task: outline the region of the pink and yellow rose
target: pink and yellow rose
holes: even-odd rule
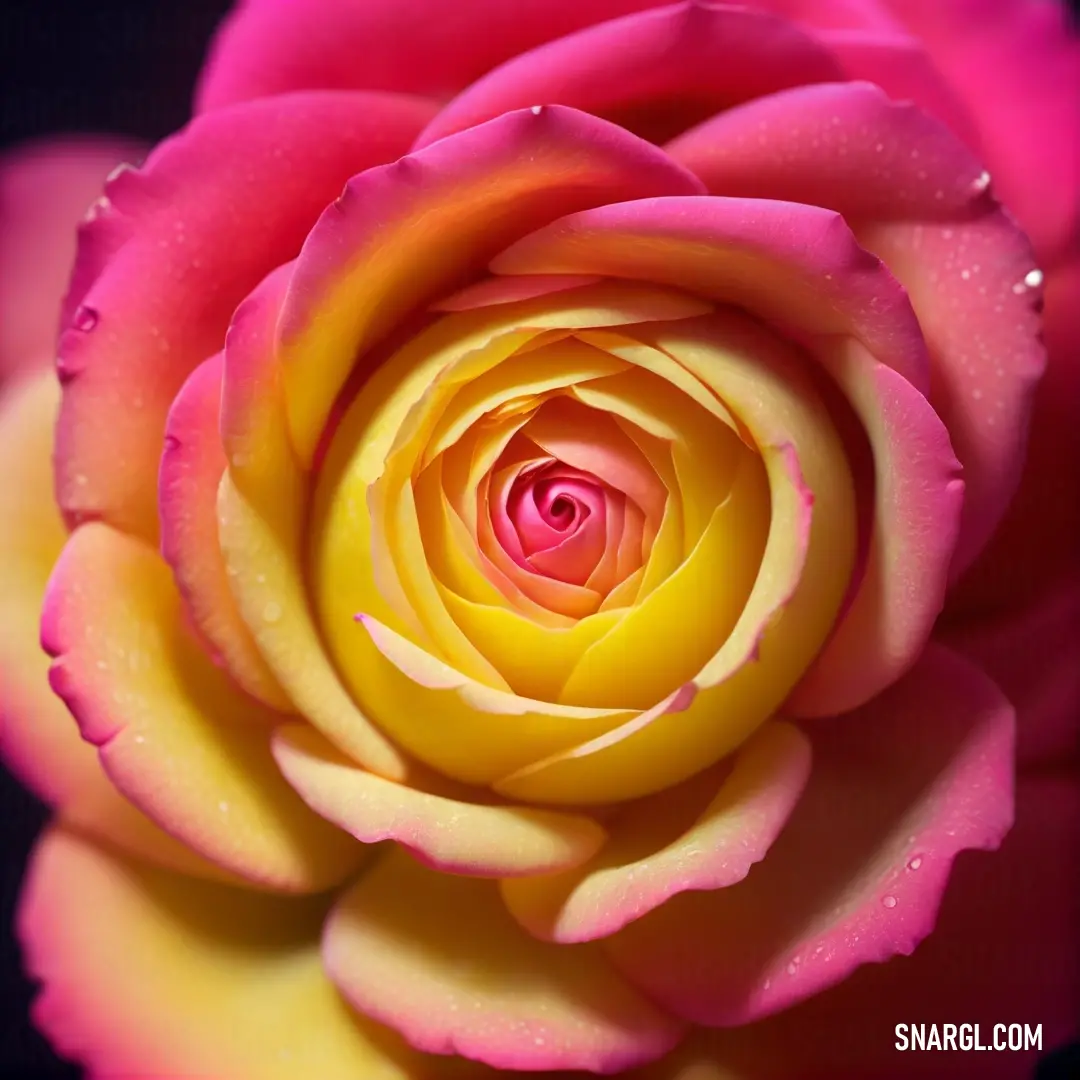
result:
[[[1078,993],[1067,847],[1079,824],[1077,783],[1058,770],[1074,751],[1079,688],[1067,655],[1077,643],[1076,409],[1080,227],[1080,51],[1057,4],[1022,0],[708,3],[471,1],[442,9],[414,0],[247,0],[218,34],[190,126],[111,179],[85,218],[63,311],[57,370],[14,380],[0,406],[3,752],[57,812],[26,883],[20,922],[44,1031],[95,1075],[481,1076],[493,1071],[581,1070],[652,1077],[1018,1075],[1020,1056],[897,1056],[891,1026],[915,1020],[1041,1022],[1048,1045],[1067,1037]]]

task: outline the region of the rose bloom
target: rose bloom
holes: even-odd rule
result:
[[[0,426],[0,663],[5,759],[57,812],[32,859],[18,917],[28,970],[42,985],[33,1016],[58,1049],[99,1077],[484,1077],[502,1071],[621,1073],[650,1080],[1029,1076],[1034,1053],[899,1053],[897,1023],[1040,1023],[1045,1049],[1072,1037],[1080,1004],[1076,913],[1078,630],[1077,407],[1080,292],[1080,47],[1050,0],[773,0],[753,6],[628,0],[247,0],[214,41],[190,125],[110,180],[81,223],[54,371],[32,362],[47,353],[72,198],[41,178],[99,182],[103,162],[71,148],[9,163],[5,217],[5,389]]]

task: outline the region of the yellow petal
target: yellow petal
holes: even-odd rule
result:
[[[595,945],[557,946],[532,939],[514,922],[502,904],[496,883],[430,871],[396,851],[385,858],[342,898],[327,922],[324,951],[328,972],[354,1007],[400,1031],[415,1047],[439,1053],[454,1053],[506,1069],[575,1068],[611,1073],[664,1055],[679,1041],[682,1025],[654,1008],[613,973],[603,952]]]
[[[83,740],[74,717],[48,684],[49,658],[40,645],[41,610],[48,579],[67,537],[53,495],[52,472],[53,428],[61,392],[53,371],[43,370],[28,381],[7,385],[0,403],[0,708],[0,749],[6,764],[65,820],[87,833],[154,862],[188,873],[221,879],[229,878],[228,873],[168,835],[121,795],[102,769],[95,747]]]
[[[449,776],[468,783],[485,784],[545,756],[597,736],[633,716],[627,711],[577,708],[528,699],[476,683],[373,619],[366,618],[354,630],[371,654],[367,661],[363,693],[373,715],[379,715],[386,730],[416,757]]]
[[[503,794],[532,801],[582,804],[612,801],[659,790],[695,773],[728,753],[776,710],[822,645],[833,623],[851,574],[855,543],[854,492],[843,448],[798,354],[746,318],[730,313],[642,331],[641,337],[676,359],[731,406],[761,449],[771,487],[771,523],[760,572],[732,634],[694,679],[659,705],[594,740],[503,778],[493,786]]]
[[[746,450],[728,499],[715,509],[700,540],[683,564],[634,607],[610,632],[582,653],[556,699],[565,704],[648,709],[667,694],[694,678],[725,642],[741,616],[758,573],[769,525],[769,493],[764,468],[759,457]]]
[[[265,887],[294,891],[319,891],[339,881],[357,867],[364,853],[358,844],[309,810],[282,777],[270,754],[271,725],[280,717],[239,690],[209,659],[184,625],[180,598],[168,567],[149,544],[99,523],[88,523],[71,535],[50,581],[42,634],[45,646],[56,658],[49,676],[78,720],[84,736],[99,747],[103,766],[121,791],[162,827],[212,861]]]
[[[752,865],[764,858],[797,803],[810,770],[810,742],[793,724],[767,723],[741,747],[729,772],[725,762],[674,788],[628,805],[609,822],[611,840],[593,860],[573,869],[557,873],[503,881],[500,890],[512,913],[535,936],[564,943],[593,940],[611,935],[680,892],[723,889],[745,878]]]
[[[416,1080],[430,1075],[425,1062],[392,1033],[353,1014],[324,973],[318,944],[326,900],[283,898],[199,881],[130,862],[62,829],[53,829],[38,843],[21,900],[19,930],[31,975],[44,983],[33,1016],[61,1052],[86,1064],[93,1075],[119,1077],[234,1077],[246,1080],[295,1080],[300,1076],[326,1080]]]
[[[365,844],[390,839],[408,849],[425,864],[445,872],[487,877],[539,874],[577,865],[593,856],[604,842],[605,832],[596,821],[583,815],[477,802],[479,792],[425,791],[388,781],[362,769],[335,752],[327,741],[307,725],[285,725],[274,733],[274,755],[285,776],[312,808]]]

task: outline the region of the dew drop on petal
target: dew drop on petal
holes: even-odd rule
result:
[[[889,909],[895,908],[897,904],[897,900],[895,896],[887,895],[882,900],[882,905]]]
[[[984,170],[979,175],[972,183],[972,191],[977,194],[984,192],[990,187],[992,177],[989,172]]]
[[[921,856],[915,856],[907,864],[909,870],[914,871],[918,870],[922,864],[922,860]]]
[[[99,314],[94,308],[84,305],[80,305],[75,312],[73,320],[73,325],[76,330],[87,333],[91,331],[97,326],[99,319]]]

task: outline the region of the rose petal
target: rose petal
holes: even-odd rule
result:
[[[610,1073],[661,1056],[673,1047],[681,1035],[680,1024],[655,1009],[618,979],[596,946],[555,946],[532,939],[514,923],[502,904],[495,883],[429,871],[399,852],[388,855],[343,896],[329,918],[324,937],[324,960],[328,973],[354,1008],[400,1032],[416,1048],[439,1054],[455,1054],[505,1069],[579,1068]]]
[[[835,354],[829,367],[863,424],[874,452],[874,517],[865,568],[831,636],[785,706],[791,716],[832,716],[863,704],[890,685],[917,661],[945,603],[948,575],[956,547],[966,490],[949,438],[949,431],[922,395],[890,368],[872,361],[860,347],[851,343],[845,354]]]
[[[159,504],[162,556],[172,569],[189,617],[235,680],[247,691],[275,710],[292,711],[292,706],[257,649],[250,630],[241,617],[229,587],[228,577],[218,541],[217,493],[227,463],[218,433],[224,359],[221,353],[200,365],[186,381],[169,412],[159,478]]]
[[[70,522],[101,518],[152,540],[157,536],[156,473],[168,408],[190,371],[221,348],[228,321],[238,302],[274,267],[294,256],[320,210],[337,194],[350,174],[400,155],[430,114],[428,105],[413,99],[379,95],[310,93],[257,102],[200,119],[156,149],[140,172],[121,175],[107,191],[108,207],[83,231],[76,275],[66,304],[69,321],[60,343],[60,368],[66,384],[57,443],[58,497]],[[96,248],[104,246],[108,259],[99,259]]]
[[[982,150],[1004,201],[1033,240],[1046,266],[1080,240],[1080,45],[1064,3],[1020,3],[1013,0],[961,0],[947,5],[931,0],[887,0],[894,13],[924,43],[937,67],[969,108],[981,138]]]
[[[512,303],[596,284],[602,279],[596,276],[576,275],[538,275],[512,279],[493,277],[483,279],[433,303],[430,310],[441,312],[452,312],[463,311],[505,303]]]
[[[660,151],[616,126],[571,109],[556,106],[510,113],[411,154],[394,164],[355,176],[307,237],[281,317],[278,346],[290,434],[301,461],[308,465],[332,405],[359,354],[387,334],[413,307],[440,292],[467,282],[492,256],[517,236],[573,211],[625,198],[700,193],[699,181]]]
[[[76,227],[100,192],[107,174],[120,162],[139,160],[145,152],[141,145],[110,137],[69,137],[29,143],[4,154],[0,164],[0,330],[0,379],[26,364],[50,361],[54,358],[61,302],[75,254]]]
[[[941,121],[971,149],[979,150],[981,143],[969,110],[948,84],[920,40],[898,30],[820,29],[815,35],[833,54],[850,80],[871,82],[881,87],[892,100],[897,102],[912,101],[925,112]]]
[[[419,147],[509,111],[538,103],[567,105],[609,119],[655,142],[735,104],[793,86],[837,79],[841,70],[826,48],[792,23],[756,9],[692,1],[647,10],[594,25],[517,56],[469,86],[442,109],[416,141]]]
[[[1080,574],[1075,572],[1062,576],[1052,591],[1018,610],[948,621],[940,632],[943,639],[988,672],[1019,710],[1017,757],[1021,769],[1071,760],[1080,748],[1080,670],[1075,662],[1075,643],[1080,637]]]
[[[299,571],[306,482],[284,435],[280,414],[280,382],[274,378],[263,394],[257,393],[292,270],[288,265],[270,275],[237,310],[227,338],[221,405],[221,440],[230,464],[218,491],[218,536],[225,559],[227,579],[241,615],[267,664],[300,713],[361,763],[383,775],[402,780],[409,774],[409,763],[357,708],[331,663],[312,614],[306,582]]]
[[[33,1018],[63,1055],[81,1062],[94,1076],[241,1076],[257,1080],[295,1076],[404,1080],[423,1071],[423,1062],[388,1031],[351,1014],[324,973],[317,944],[325,900],[283,898],[196,881],[126,860],[72,833],[54,827],[38,843],[21,897],[18,926],[30,975],[44,984],[33,1008]]]
[[[308,805],[364,843],[395,840],[426,865],[444,872],[484,877],[497,877],[548,873],[579,864],[592,857],[605,841],[605,831],[593,820],[583,815],[467,801],[469,793],[450,790],[423,791],[386,780],[359,768],[339,754],[326,740],[308,726],[286,725],[274,732],[273,753],[280,768]]]
[[[869,31],[894,32],[900,28],[896,20],[878,0],[762,0],[761,5],[769,10],[807,25],[824,29],[857,28]]]
[[[490,269],[499,274],[590,273],[673,286],[740,307],[814,339],[834,335],[855,336],[879,360],[900,373],[920,391],[929,391],[929,361],[918,322],[904,293],[883,264],[860,247],[839,214],[816,207],[766,200],[731,198],[686,199],[662,197],[608,205],[571,214],[519,240],[492,260]]]
[[[836,707],[848,708],[888,683],[915,659],[941,607],[945,572],[954,548],[950,537],[960,503],[954,463],[943,426],[921,396],[929,390],[928,360],[915,316],[893,277],[860,247],[842,220],[818,208],[775,201],[716,198],[688,203],[678,199],[657,199],[574,214],[520,241],[492,263],[497,272],[592,272],[633,276],[691,288],[736,303],[807,335],[822,364],[841,382],[869,429],[877,434],[881,525],[897,515],[932,524],[903,534],[889,527],[894,543],[903,541],[917,561],[920,587],[914,595],[900,570],[914,565],[911,558],[883,568],[880,599],[873,594],[878,581],[872,574],[864,591],[867,613],[851,625],[877,625],[879,633],[872,637],[848,631],[860,654],[873,658],[873,665],[836,663],[836,668],[860,673],[848,688],[831,676],[819,681],[837,696]],[[927,489],[893,464],[907,458],[926,471]],[[879,370],[859,347],[844,345],[845,337],[854,337],[883,368]],[[902,509],[885,494],[900,491],[909,499]],[[886,609],[879,620],[875,608],[879,602]]]
[[[671,691],[696,677],[736,627],[761,568],[769,525],[768,480],[760,458],[748,451],[740,464],[728,498],[715,509],[697,544],[678,568],[624,616],[623,620],[582,654],[564,682],[557,700],[568,704],[649,708]],[[657,648],[656,628],[663,628],[664,644]]]
[[[1025,606],[1056,587],[1061,576],[1072,572],[1080,546],[1080,499],[1074,497],[1080,483],[1080,426],[1076,423],[1080,402],[1080,364],[1077,360],[1080,337],[1080,255],[1048,273],[1043,296],[1045,301],[1042,335],[1048,354],[1046,372],[1036,389],[1020,486],[1001,525],[982,556],[950,593],[950,612],[966,616]]]
[[[367,88],[427,93],[442,98],[469,84],[497,64],[532,47],[603,20],[654,5],[654,0],[582,0],[580,4],[554,6],[547,0],[518,0],[511,11],[502,0],[468,0],[453,7],[432,9],[427,0],[365,0],[364,4],[319,3],[316,7],[301,0],[251,0],[235,9],[220,29],[202,76],[197,103],[199,111],[299,89],[320,87]]]
[[[805,369],[805,359],[745,317],[731,312],[713,316],[648,330],[649,345],[664,350],[725,399],[747,427],[766,464],[771,491],[771,521],[759,575],[735,627],[704,667],[689,681],[651,708],[597,737],[498,780],[495,789],[514,798],[569,803],[612,801],[652,792],[678,782],[725,756],[773,713],[819,649],[833,623],[850,574],[855,539],[854,498],[843,447]],[[618,668],[608,668],[599,689],[609,692]]]
[[[42,645],[55,659],[49,680],[75,716],[85,739],[98,746],[103,767],[118,788],[153,820],[208,859],[263,886],[288,891],[319,891],[339,881],[357,866],[364,852],[352,839],[310,812],[280,775],[270,755],[270,723],[279,717],[240,693],[184,633],[180,620],[180,600],[167,567],[149,546],[102,523],[88,523],[71,535],[50,580],[42,626]]]
[[[745,878],[752,864],[764,857],[794,808],[810,771],[810,742],[791,724],[767,723],[739,751],[729,775],[724,764],[680,786],[631,806],[608,823],[612,838],[595,858],[569,871],[502,881],[501,892],[513,916],[537,938],[565,943],[593,940],[612,934],[682,891],[723,889]]]
[[[53,372],[45,370],[28,380],[6,386],[0,401],[0,591],[5,609],[0,624],[0,755],[21,780],[65,819],[83,831],[157,863],[194,875],[224,878],[231,876],[163,832],[122,796],[104,774],[94,748],[82,740],[72,715],[48,685],[49,659],[39,644],[42,603],[50,573],[67,537],[52,495],[51,474],[52,432],[61,392]]]
[[[996,848],[1011,823],[1014,713],[1000,691],[977,668],[941,647],[931,646],[911,674],[849,717],[820,722],[810,731],[815,763],[805,795],[767,859],[741,884],[712,893],[685,893],[605,942],[621,971],[678,1014],[715,1027],[736,1025],[778,1011],[837,982],[861,964],[909,952],[931,931],[954,856],[964,848]]]
[[[422,706],[423,688],[408,691],[363,634],[357,634],[353,619],[361,613],[431,654],[430,663],[454,665],[464,681],[506,690],[508,685],[449,615],[425,554],[418,515],[412,486],[412,469],[425,435],[437,433],[447,394],[468,386],[544,330],[625,324],[656,318],[679,318],[701,313],[702,301],[663,290],[605,284],[558,297],[448,316],[392,356],[365,385],[338,426],[321,471],[309,531],[312,554],[311,581],[322,632],[340,671],[367,714],[429,764],[444,768],[443,750],[421,750],[421,742],[452,737],[453,725],[417,725],[402,711],[397,694],[406,693],[420,714],[447,704]],[[263,605],[273,602],[279,623],[286,619],[277,579],[284,565],[265,558],[265,550],[255,558],[236,559],[234,585],[252,592],[251,615],[258,620]],[[281,483],[289,457],[282,452],[282,464],[266,471],[258,497],[266,513],[280,517],[286,510]],[[281,664],[296,659],[295,634],[281,634],[276,671],[288,686]],[[318,717],[314,723],[344,750],[356,754],[344,723],[331,729]],[[489,558],[498,559],[497,545],[486,545],[481,534],[480,547]],[[583,368],[585,376],[618,366],[605,357],[603,368]],[[396,511],[394,544],[386,523],[391,508]],[[287,526],[299,542],[299,511]],[[511,578],[523,590],[527,588],[531,573]],[[498,568],[514,576],[514,562],[508,558]],[[356,559],[358,549],[373,552],[372,560]],[[388,776],[384,769],[358,758],[371,770]],[[274,628],[260,634],[264,650]],[[371,499],[378,481],[379,501]],[[298,569],[290,580],[302,582]],[[261,442],[265,458],[268,437]]]
[[[804,88],[758,101],[713,119],[677,140],[668,150],[719,193],[813,203],[842,213],[864,246],[878,255],[907,288],[933,355],[930,399],[945,421],[964,471],[966,489],[962,530],[954,560],[954,573],[970,563],[1000,519],[1018,481],[1031,395],[1044,362],[1025,276],[1036,264],[1026,241],[989,196],[983,166],[948,129],[908,104],[896,104],[867,83]]]
[[[485,784],[548,755],[608,731],[634,715],[628,710],[590,709],[525,698],[473,681],[373,618],[364,615],[356,632],[364,637],[372,658],[365,660],[364,692],[372,713],[400,745],[440,772],[470,784]],[[438,717],[438,723],[430,723],[429,717]]]
[[[1080,791],[1073,776],[1046,774],[1018,780],[1016,824],[992,858],[961,855],[953,869],[935,930],[911,957],[862,967],[845,983],[777,1016],[737,1028],[712,1033],[699,1029],[687,1043],[682,1073],[673,1059],[646,1075],[651,1080],[730,1079],[789,1080],[809,1063],[834,1080],[1026,1080],[1041,1071],[1045,1055],[1080,1036],[1080,985],[1075,958],[1080,947],[1075,902],[1080,883],[1075,852],[1080,841]],[[936,1024],[938,1039],[948,1032],[944,1025],[979,1024],[979,1040],[985,1047],[1008,1035],[994,1026],[1005,1022],[1041,1028],[1042,1050],[979,1053],[951,1047],[924,1053],[897,1051],[897,1023],[905,1024],[910,1047],[913,1027],[921,1024],[924,1040]]]

